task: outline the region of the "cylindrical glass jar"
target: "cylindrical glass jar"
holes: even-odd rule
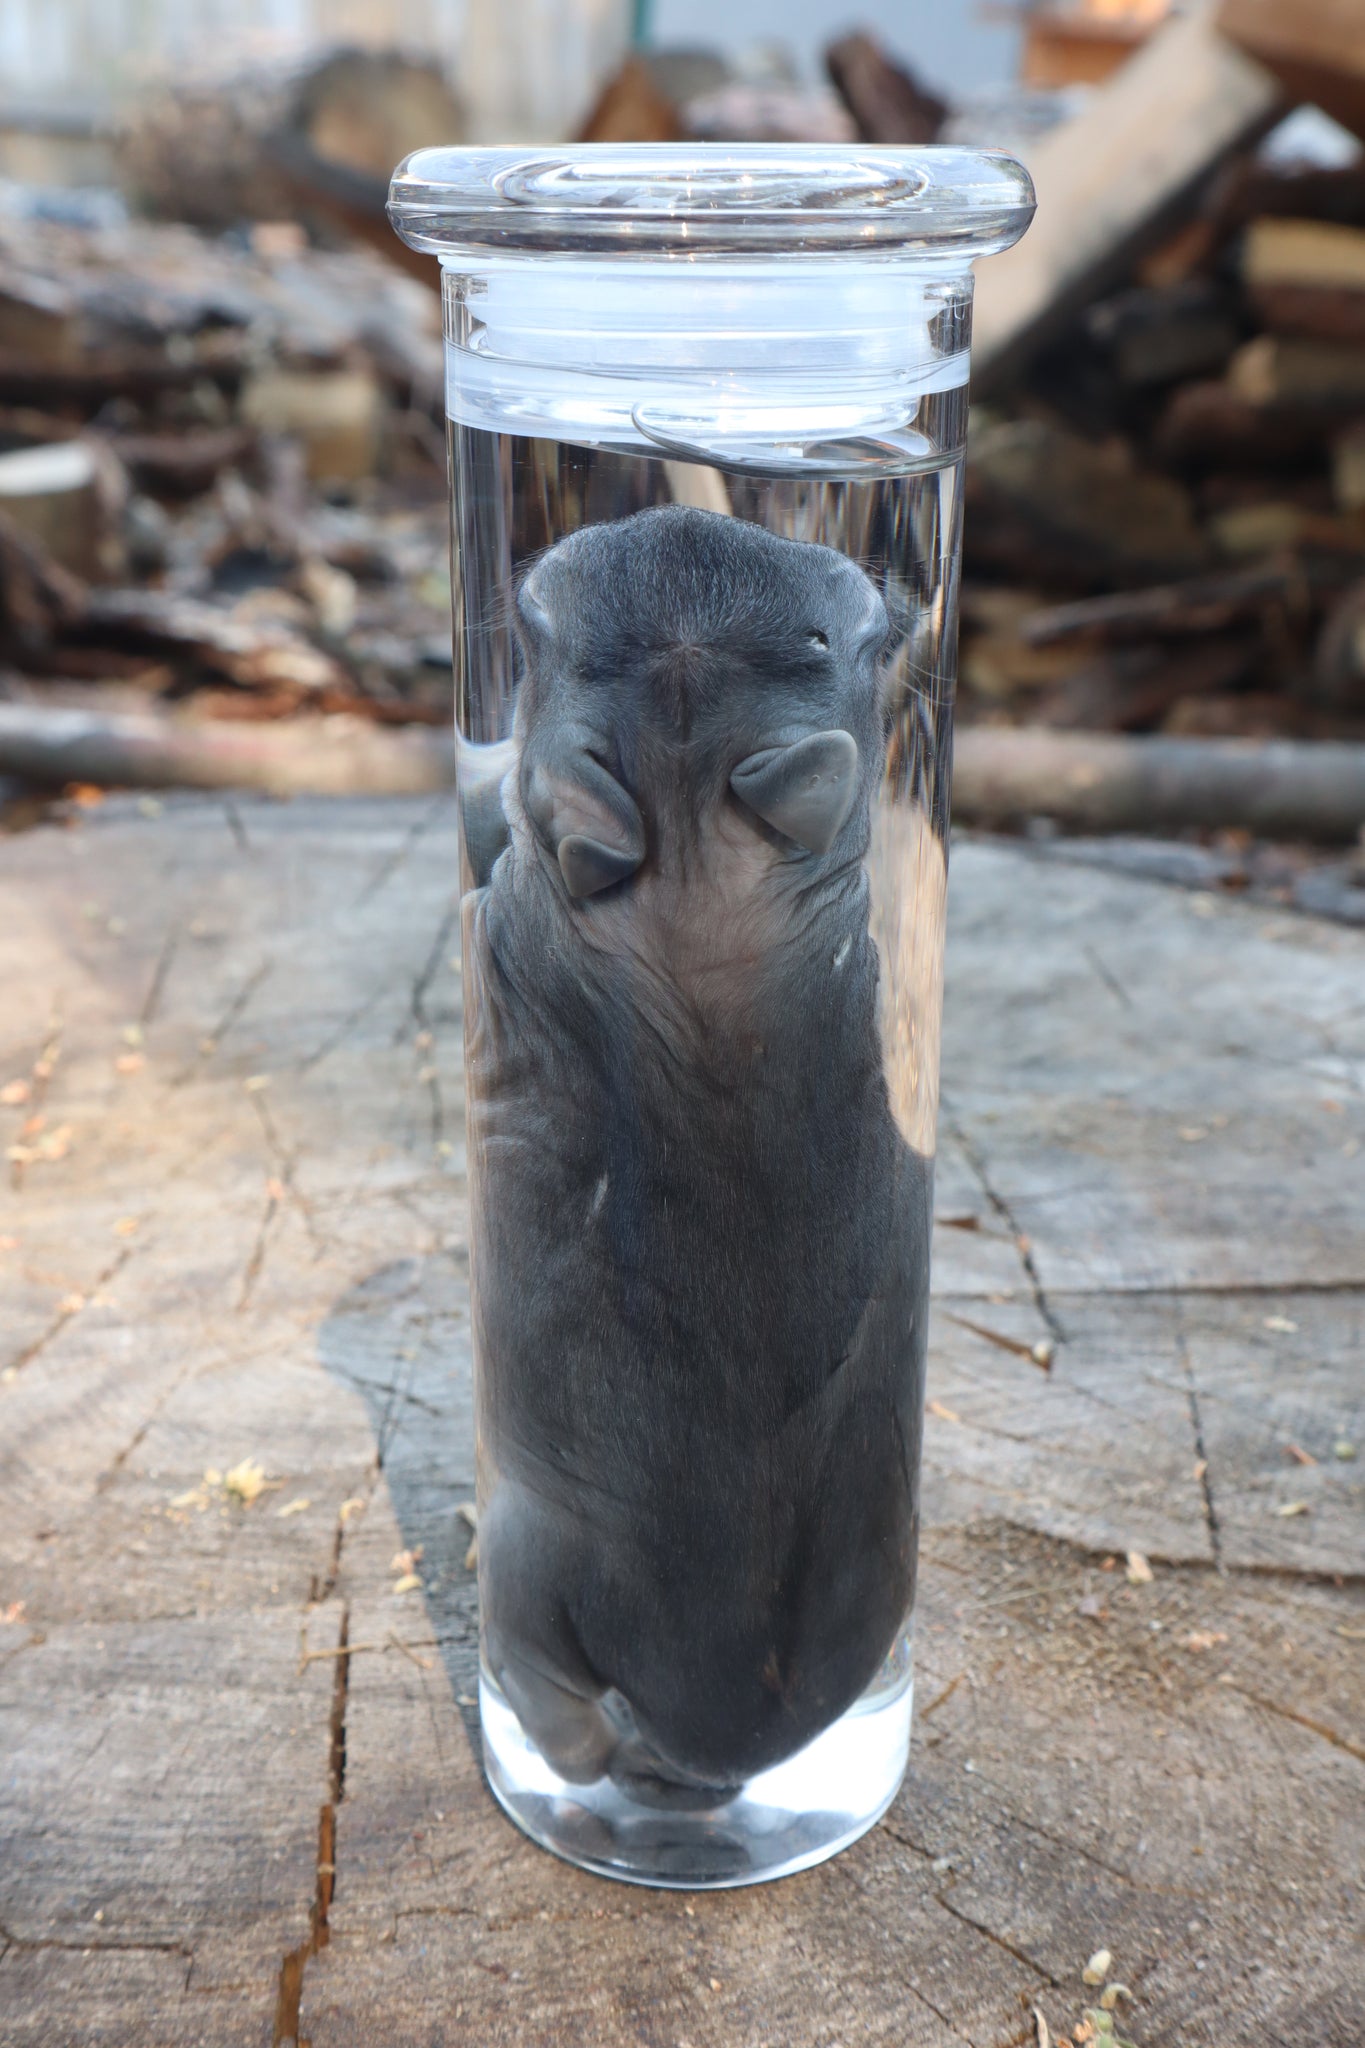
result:
[[[973,259],[1016,241],[1033,213],[1028,175],[1008,157],[951,150],[601,146],[546,152],[424,150],[395,174],[389,209],[400,234],[443,264],[451,463],[485,1764],[496,1798],[532,1838],[594,1871],[689,1888],[753,1882],[817,1862],[869,1828],[893,1798],[907,1762],[960,523]]]

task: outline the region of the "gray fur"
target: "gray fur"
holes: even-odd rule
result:
[[[842,555],[707,512],[673,507],[578,531],[540,559],[517,597],[524,668],[515,722],[516,766],[502,785],[511,843],[465,906],[475,1310],[484,1496],[479,1559],[486,1656],[528,1731],[564,1776],[582,1782],[608,1772],[655,1801],[714,1796],[805,1745],[849,1706],[873,1677],[908,1609],[914,1580],[931,1167],[898,1137],[883,1081],[864,856],[886,747],[877,679],[887,617],[870,580]]]

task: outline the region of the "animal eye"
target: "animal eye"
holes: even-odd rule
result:
[[[829,644],[828,637],[821,631],[817,629],[813,629],[806,635],[810,644],[824,650],[828,650]]]

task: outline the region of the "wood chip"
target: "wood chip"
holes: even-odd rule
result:
[[[953,1410],[937,1400],[929,1400],[926,1404],[926,1411],[939,1419],[952,1423],[960,1423],[961,1417]]]
[[[1229,1640],[1227,1633],[1219,1631],[1193,1631],[1184,1638],[1184,1646],[1192,1651],[1200,1653]]]
[[[227,1471],[223,1480],[224,1491],[246,1506],[250,1506],[266,1488],[268,1483],[263,1468],[257,1460],[248,1457]]]
[[[281,1506],[276,1512],[278,1518],[287,1518],[305,1512],[311,1505],[311,1500],[307,1497],[299,1497]]]
[[[1295,1501],[1281,1504],[1274,1509],[1274,1514],[1280,1518],[1290,1518],[1310,1514],[1312,1505],[1306,1501]]]
[[[1126,1576],[1129,1584],[1135,1586],[1148,1585],[1153,1583],[1154,1575],[1150,1564],[1143,1554],[1131,1549],[1127,1554],[1126,1563]]]

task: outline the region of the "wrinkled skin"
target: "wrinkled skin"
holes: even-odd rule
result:
[[[674,507],[579,531],[539,560],[517,596],[524,671],[502,800],[506,850],[480,826],[489,879],[466,898],[471,1156],[476,1176],[474,1274],[484,1484],[480,1560],[486,1658],[529,1733],[564,1777],[583,1783],[608,1772],[647,1799],[715,1797],[812,1740],[865,1689],[894,1639],[913,1594],[931,1168],[895,1131],[882,1076],[864,853],[886,744],[878,680],[888,621],[871,582],[846,557],[713,514]]]

